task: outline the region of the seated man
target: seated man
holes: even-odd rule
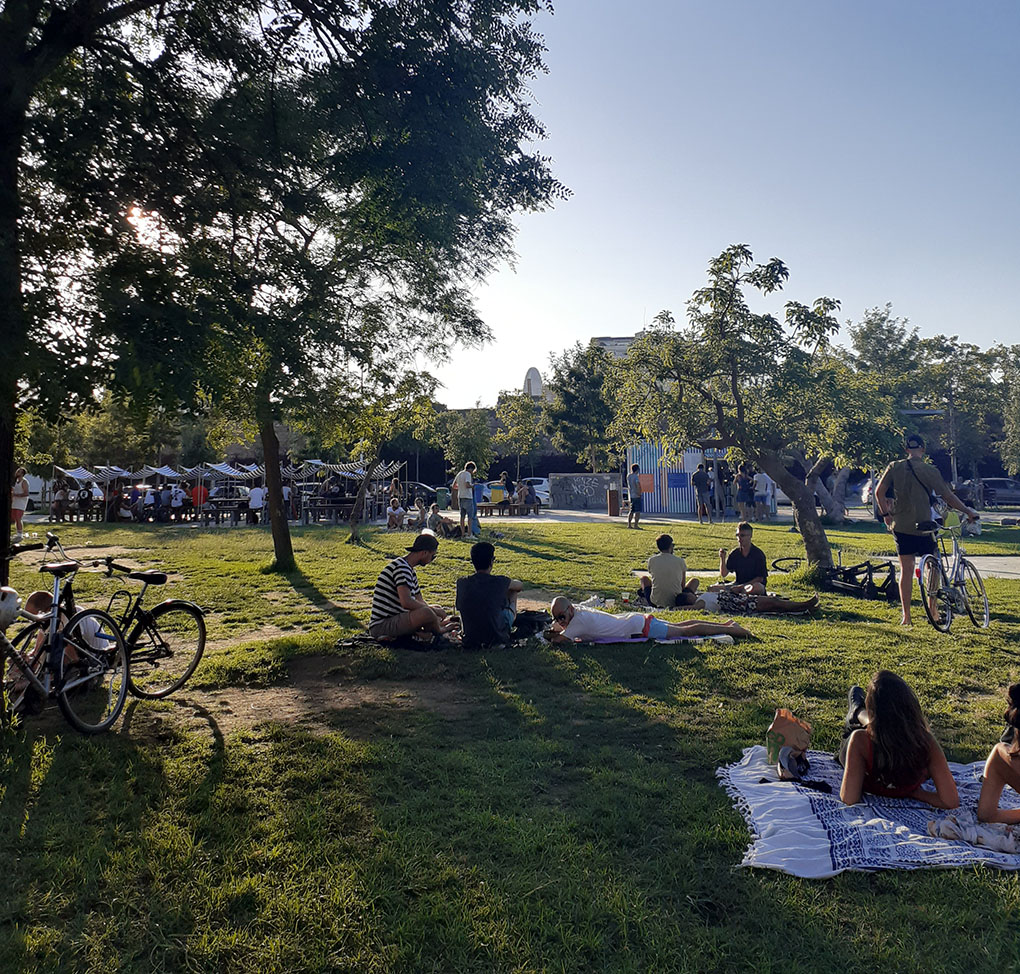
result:
[[[636,612],[616,614],[574,605],[564,597],[557,597],[551,604],[551,611],[554,621],[553,628],[546,633],[551,642],[605,642],[642,637],[649,639],[669,639],[685,637],[727,635],[734,637],[751,637],[752,633],[730,620],[723,624],[694,620],[677,623],[667,623],[652,616]]]
[[[423,498],[419,497],[415,499],[414,505],[409,512],[410,518],[407,525],[410,529],[419,530],[426,527],[427,517],[427,513],[424,506]]]
[[[460,527],[451,520],[443,516],[439,511],[438,503],[432,503],[430,507],[430,511],[426,520],[426,527],[438,536],[439,535],[445,538],[454,537],[460,537],[461,531]]]
[[[390,506],[386,509],[387,521],[387,529],[394,530],[402,529],[405,515],[405,509],[401,506],[399,497],[395,495],[391,497]]]
[[[369,628],[370,636],[384,640],[415,633],[432,633],[434,638],[452,631],[456,626],[443,608],[427,604],[423,599],[415,570],[417,566],[431,564],[437,556],[439,540],[431,535],[419,535],[408,550],[408,554],[390,561],[381,572],[375,586]]]
[[[461,620],[462,639],[464,646],[477,647],[509,644],[510,630],[516,617],[518,595],[523,588],[522,582],[503,575],[492,575],[495,550],[493,545],[487,542],[478,542],[471,547],[470,557],[476,573],[457,580],[456,608]]]
[[[692,604],[697,597],[698,579],[693,579],[688,583],[686,579],[687,566],[683,558],[675,555],[673,538],[667,534],[662,534],[655,539],[658,552],[647,560],[648,575],[641,575],[639,581],[642,596],[649,605],[667,608]]]
[[[703,611],[743,614],[777,614],[784,613],[801,614],[809,612],[819,604],[817,593],[807,600],[799,601],[790,600],[771,595],[755,595],[732,590],[728,586],[718,585],[709,587],[706,591],[697,596],[690,608]]]
[[[763,551],[752,543],[753,527],[748,521],[741,521],[737,527],[736,534],[738,546],[728,553],[723,549],[719,549],[720,563],[720,578],[725,580],[730,573],[735,574],[735,582],[727,585],[728,589],[750,595],[755,594],[762,595],[766,593],[767,570],[767,562]]]

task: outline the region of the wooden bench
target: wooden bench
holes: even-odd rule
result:
[[[540,509],[540,504],[536,503],[532,505],[523,505],[515,503],[506,504],[480,503],[477,506],[477,511],[480,516],[505,515],[523,516],[532,513],[538,516]]]

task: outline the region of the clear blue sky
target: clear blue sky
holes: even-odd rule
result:
[[[516,269],[500,269],[478,293],[478,306],[496,339],[481,351],[457,349],[441,372],[440,399],[452,407],[494,403],[500,388],[520,388],[529,365],[547,373],[549,355],[595,335],[631,335],[664,307],[680,318],[691,292],[704,283],[707,260],[732,243],[748,243],[758,259],[781,257],[791,272],[782,300],[758,307],[778,311],[783,300],[833,296],[842,302],[841,320],[859,321],[866,308],[887,304],[926,334],[956,334],[981,346],[1020,341],[1015,295],[1020,262],[1020,121],[1018,117],[1020,5],[1014,2],[955,3],[858,0],[699,0],[558,0],[555,14],[536,21],[547,42],[549,72],[533,85],[536,111],[550,133],[542,148],[574,195],[551,210],[520,217]]]

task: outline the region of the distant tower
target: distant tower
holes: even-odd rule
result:
[[[543,394],[543,384],[541,376],[536,367],[530,367],[526,374],[524,382],[523,391],[534,400],[538,400],[542,398]]]

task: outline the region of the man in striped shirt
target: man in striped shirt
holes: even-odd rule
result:
[[[380,574],[374,590],[369,632],[373,638],[388,639],[419,632],[428,632],[439,636],[448,633],[455,627],[445,610],[438,606],[432,606],[423,601],[415,569],[420,565],[430,565],[437,556],[439,541],[434,535],[422,534],[417,537],[405,556],[390,561]]]

